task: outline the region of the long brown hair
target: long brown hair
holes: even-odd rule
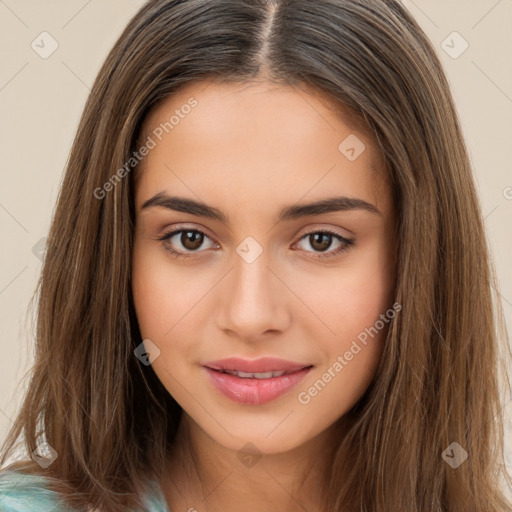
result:
[[[108,512],[141,508],[140,496],[149,478],[160,478],[182,411],[149,367],[143,366],[133,353],[141,341],[132,301],[130,277],[134,221],[135,162],[126,167],[142,142],[138,137],[144,118],[155,103],[186,85],[206,78],[233,83],[261,79],[291,86],[305,84],[356,115],[377,141],[390,173],[398,219],[398,252],[396,298],[403,311],[392,321],[380,364],[371,386],[347,416],[351,427],[336,448],[325,486],[325,511],[407,512],[464,511],[505,512],[510,506],[499,486],[502,476],[510,481],[503,462],[503,425],[498,388],[499,333],[506,336],[498,302],[493,306],[492,286],[496,286],[468,155],[447,80],[430,41],[406,9],[395,0],[153,0],[144,5],[124,30],[100,70],[84,110],[73,145],[48,238],[46,255],[38,287],[36,358],[23,405],[1,453],[3,465],[20,437],[31,454],[41,434],[60,455],[45,471],[27,463],[24,469],[48,476],[73,507],[92,505]],[[454,470],[441,455],[455,441],[469,454],[467,460]],[[339,478],[350,459],[348,478]]]

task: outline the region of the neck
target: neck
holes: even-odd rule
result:
[[[187,414],[183,413],[173,447],[169,457],[168,468],[163,477],[162,486],[170,511],[228,512],[232,511],[259,512],[263,510],[270,512],[319,512],[325,510],[322,502],[323,488],[334,453],[332,447],[337,445],[343,428],[337,423],[304,444],[284,453],[261,454],[248,448],[244,454],[226,448],[218,443],[199,427]]]

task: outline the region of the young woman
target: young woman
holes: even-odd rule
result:
[[[20,440],[31,457],[6,467],[0,475],[0,510],[202,511],[419,512],[503,512],[510,509],[500,484],[511,480],[503,465],[503,434],[497,375],[499,318],[495,320],[491,292],[494,280],[470,164],[447,81],[428,38],[399,2],[388,0],[152,0],[138,12],[114,46],[98,76],[80,122],[52,224],[39,290],[36,360],[23,406],[1,454],[4,467]]]

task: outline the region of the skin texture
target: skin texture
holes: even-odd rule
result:
[[[136,222],[133,259],[133,296],[141,334],[159,347],[160,354],[151,365],[161,381],[185,411],[177,437],[188,433],[208,496],[204,502],[202,492],[185,478],[187,459],[169,463],[169,478],[162,483],[171,510],[276,510],[318,510],[320,487],[312,469],[321,467],[331,451],[336,422],[358,401],[370,384],[381,356],[386,328],[378,332],[308,403],[300,403],[298,393],[306,391],[347,351],[360,333],[371,326],[392,306],[395,280],[395,215],[391,192],[375,141],[363,132],[355,131],[318,95],[304,88],[279,86],[266,82],[233,84],[193,83],[159,104],[148,114],[143,127],[144,138],[193,97],[199,102],[144,158],[135,190]],[[233,356],[254,360],[267,355],[315,366],[302,383],[284,395],[263,405],[238,404],[221,395],[208,380],[201,363]],[[362,199],[376,206],[380,214],[359,209],[326,213],[275,223],[280,210],[287,205],[308,203],[337,195]],[[226,213],[229,223],[154,206],[141,210],[143,203],[160,192],[201,201]],[[325,251],[308,235],[327,229],[356,242],[342,253],[322,258],[344,244],[335,237],[325,240]],[[179,234],[164,243],[157,239],[175,229],[198,229],[208,236],[185,247]],[[352,162],[337,148],[351,133],[366,145],[364,151]],[[249,235],[259,244],[263,252],[250,264],[236,250]],[[243,449],[263,455],[254,465],[244,463],[239,452]],[[169,247],[191,255],[188,259],[176,258],[165,249]],[[307,473],[306,482],[299,488],[299,479]]]

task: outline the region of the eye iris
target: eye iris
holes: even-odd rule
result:
[[[310,242],[312,247],[316,250],[320,251],[324,251],[328,249],[331,243],[332,234],[324,233],[315,233],[310,236]]]
[[[202,245],[203,239],[203,235],[196,231],[183,231],[181,235],[181,242],[184,247],[189,250],[193,250],[197,249]]]

